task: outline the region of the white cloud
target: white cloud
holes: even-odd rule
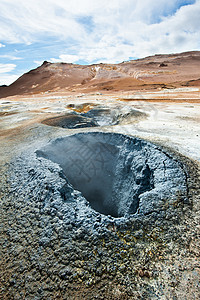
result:
[[[41,61],[35,60],[34,63],[39,66],[41,66],[43,62],[44,61]]]
[[[20,75],[10,75],[6,74],[2,75],[0,73],[0,85],[9,85],[19,78]]]
[[[73,63],[77,62],[80,58],[80,56],[74,55],[68,55],[62,54],[64,55],[60,55],[58,59],[53,58],[52,57],[50,61],[53,63],[62,62]]]
[[[6,46],[0,43],[0,48],[3,47],[4,47]]]
[[[63,39],[76,37],[81,40],[84,35],[84,31],[81,25],[76,20],[74,15],[67,11],[68,2],[47,0],[40,1],[38,0],[33,1],[19,0],[17,2],[13,0],[1,0],[0,7],[0,25],[1,29],[0,34],[0,39],[3,40],[14,43],[18,43],[23,42],[29,44],[44,38],[44,37],[55,36]]]
[[[52,37],[63,44],[63,51],[59,52],[57,57],[51,59],[52,62],[64,61],[73,63],[82,60],[91,63],[95,61],[102,62],[117,62],[129,59],[129,57],[142,57],[156,53],[164,53],[179,52],[189,50],[199,49],[200,45],[200,0],[196,0],[194,4],[183,6],[179,9],[177,9],[184,0],[122,0],[93,0],[95,1],[87,0],[36,0],[32,1],[22,0],[1,0],[0,5],[0,39],[2,42],[23,43],[29,44],[34,42],[47,40]],[[73,45],[69,44],[70,39],[74,41]],[[187,3],[193,3],[193,1],[187,1]]]
[[[8,85],[12,83],[14,81],[20,76],[18,75],[10,74],[8,74],[16,68],[16,65],[14,64],[0,64],[0,85],[4,85],[4,84]]]
[[[6,55],[0,55],[0,59],[1,58],[12,60],[21,60],[22,58],[23,57],[18,57],[13,55],[9,55],[5,54]]]
[[[199,19],[200,11],[200,1],[197,1],[196,4],[182,7],[173,15],[168,17],[163,18],[161,22],[157,24],[153,24],[146,27],[142,32],[146,38],[141,38],[142,35],[140,29],[136,37],[137,41],[134,45],[134,53],[139,57],[154,53],[160,53],[181,52],[183,51],[199,49],[200,45],[200,17]]]
[[[14,64],[0,64],[0,73],[8,73],[12,71],[16,68],[16,65]]]

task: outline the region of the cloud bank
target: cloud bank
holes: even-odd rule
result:
[[[15,69],[16,65],[14,64],[0,64],[0,73],[7,73]]]
[[[198,50],[200,46],[200,0],[194,1],[190,0],[186,1],[180,0],[111,0],[107,1],[103,0],[45,0],[41,1],[37,0],[32,1],[22,0],[1,0],[0,5],[0,45],[18,45],[26,45],[27,49],[31,49],[30,54],[32,57],[32,61],[41,61],[44,57],[53,62],[62,61],[76,63],[88,63],[107,62],[114,63],[119,62],[133,58],[139,58],[157,53],[165,53],[180,52],[190,50]],[[9,54],[15,57],[15,52]]]

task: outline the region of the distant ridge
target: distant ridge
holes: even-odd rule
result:
[[[39,93],[60,91],[77,92],[92,92],[96,91],[109,92],[148,89],[167,88],[185,86],[200,86],[200,51],[191,51],[177,54],[158,54],[144,58],[115,64],[106,64],[80,65],[68,63],[51,63],[45,60],[41,66],[26,73],[19,77],[15,82],[8,86],[0,86],[0,98],[17,95],[35,94]]]

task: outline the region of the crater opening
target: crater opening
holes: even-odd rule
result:
[[[71,113],[69,113],[64,115],[46,119],[47,120],[42,121],[42,123],[51,126],[66,128],[71,129],[81,128],[92,127],[96,127],[97,125],[95,122],[95,121],[90,118],[85,117],[75,112]]]
[[[75,190],[79,190],[88,201],[93,209],[105,215],[110,215],[114,217],[120,217],[131,214],[137,213],[138,209],[146,211],[155,209],[155,202],[160,200],[160,198],[178,190],[182,189],[183,181],[179,179],[184,177],[177,163],[177,162],[158,149],[151,143],[138,139],[119,134],[95,132],[96,133],[81,133],[63,138],[57,139],[40,150],[36,154],[59,164],[68,181]],[[65,196],[66,202],[69,195]]]
[[[126,122],[135,121],[141,118],[146,117],[146,114],[137,110],[133,109],[123,110],[118,108],[112,109],[105,107],[98,107],[86,110],[75,109],[72,107],[74,111],[63,115],[54,117],[43,120],[42,123],[47,125],[71,129],[83,128],[90,127],[108,126],[120,124]],[[90,107],[86,106],[87,108]]]

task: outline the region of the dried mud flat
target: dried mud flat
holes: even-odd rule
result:
[[[139,95],[122,94],[104,95],[95,94],[81,95],[56,95],[7,98],[1,101],[2,118],[1,123],[1,182],[0,186],[1,198],[1,262],[0,266],[1,294],[2,299],[176,299],[199,299],[200,257],[199,233],[200,229],[200,182],[199,129],[198,117],[199,111],[198,92],[189,92],[176,91],[171,95],[165,94],[165,98],[178,98],[179,101],[162,102],[158,93],[142,93],[142,99],[130,100]],[[158,179],[163,174],[174,183],[176,187],[180,185],[179,191],[174,192],[170,184],[168,190],[160,191],[159,200],[155,193],[151,199],[152,207],[148,201],[138,213],[128,214],[123,212],[122,216],[111,216],[111,210],[107,215],[94,210],[83,196],[68,185],[63,169],[57,163],[44,157],[44,150],[55,141],[61,141],[67,137],[78,133],[95,135],[95,131],[100,135],[113,136],[108,142],[113,145],[116,136],[125,135],[125,140],[139,138],[145,146],[145,157],[149,159],[153,150],[147,150],[150,141],[155,149],[159,149],[149,165],[154,175],[154,185],[144,177],[152,172],[145,170],[138,157],[138,179],[140,183],[145,182],[146,190],[140,189],[140,204],[145,200],[145,196],[159,184],[153,165],[160,155],[166,155],[162,162],[163,171],[159,170]],[[72,129],[57,127],[43,124],[44,120],[69,113],[69,108],[77,113],[87,113],[87,107],[96,109],[96,104],[111,110],[118,108],[125,116],[131,110],[141,112],[119,124],[110,124],[102,122],[102,126]],[[128,179],[123,177],[122,185],[115,186],[115,190],[123,188]],[[178,165],[179,171],[174,172],[170,165]],[[113,153],[113,147],[106,147],[108,154]],[[130,162],[130,152],[126,142],[126,149]],[[160,100],[154,102],[145,100],[145,98]],[[101,188],[105,191],[107,182]],[[110,168],[111,159],[107,155]],[[117,172],[118,179],[123,174]],[[126,171],[132,168],[127,164]],[[62,151],[56,148],[56,154]],[[180,171],[182,176],[178,177]]]

